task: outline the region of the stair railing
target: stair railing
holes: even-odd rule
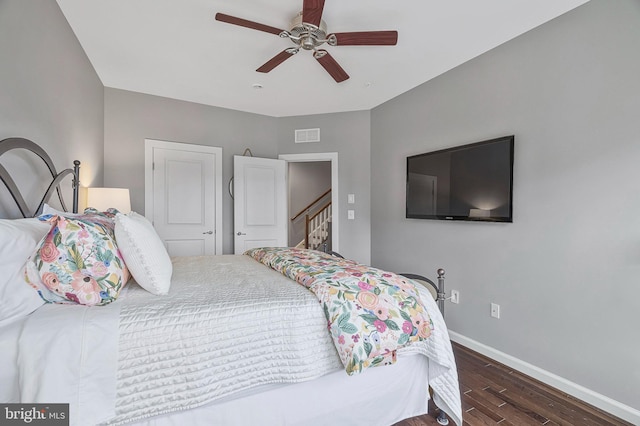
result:
[[[319,208],[318,204],[329,196],[330,200],[331,188],[330,188],[315,199],[290,219],[292,223],[303,215],[305,216],[305,226],[304,239],[295,246],[301,248],[309,248],[316,249],[328,241],[330,234],[331,212],[331,200]]]
[[[305,222],[305,248],[317,249],[319,247],[325,242],[329,235],[329,228],[331,221],[331,202],[328,202],[316,213],[312,216],[306,215]]]
[[[294,221],[305,213],[311,210],[312,207],[320,201],[326,196],[331,193],[331,188],[329,188],[329,189],[319,196],[305,207],[305,208],[301,209],[297,214],[292,217],[291,217],[290,221]]]

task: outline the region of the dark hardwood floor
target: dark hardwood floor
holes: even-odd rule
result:
[[[464,426],[495,425],[577,425],[581,426],[622,425],[633,425],[563,393],[521,373],[481,355],[459,344],[453,343],[453,348],[457,363],[462,399],[463,420]],[[425,426],[438,425],[433,415],[424,415],[401,421],[393,426]],[[434,406],[430,402],[430,412],[434,413]]]

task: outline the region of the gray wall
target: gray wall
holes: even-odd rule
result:
[[[452,330],[640,410],[640,340],[638,336],[638,312],[640,296],[640,119],[640,2],[635,0],[595,0],[487,53],[373,110],[371,156],[372,219],[372,260],[375,265],[393,270],[406,270],[433,276],[437,267],[446,268],[448,288],[460,290],[461,304],[447,304],[447,322]],[[461,223],[404,219],[405,156],[515,133],[514,224]],[[489,317],[489,302],[500,303],[502,317],[498,320]]]
[[[339,171],[339,238],[338,243],[339,251],[342,255],[366,264],[370,264],[370,194],[371,190],[370,177],[370,111],[353,112],[279,118],[278,123],[278,154],[294,154],[324,152],[337,152]],[[294,144],[294,129],[320,128],[321,142]],[[355,220],[347,220],[347,209],[355,209]],[[347,205],[347,197],[349,193],[355,194],[355,204]]]
[[[105,142],[104,159],[105,169],[104,180],[106,186],[130,188],[132,209],[144,213],[144,140],[149,139],[213,146],[223,148],[223,231],[223,253],[233,253],[233,202],[227,190],[233,171],[233,155],[243,155],[245,148],[250,148],[255,157],[277,158],[276,127],[277,122],[275,118],[132,92],[109,88],[105,88]]]
[[[232,155],[243,155],[245,148],[250,148],[255,157],[276,158],[280,154],[327,152],[338,152],[341,208],[339,246],[342,254],[366,263],[370,262],[370,145],[370,112],[363,112],[282,118],[275,118],[110,88],[105,88],[104,127],[104,186],[126,187],[131,190],[132,210],[144,212],[144,139],[153,139],[223,147],[223,179],[226,184],[232,176]],[[233,253],[233,203],[225,188],[223,199],[223,249],[224,253]],[[294,129],[321,127],[321,143],[293,144]],[[356,193],[356,220],[346,220],[346,197],[348,193]]]
[[[66,20],[55,1],[0,0],[0,57],[3,61],[0,70],[0,139],[11,137],[23,137],[32,140],[44,148],[52,158],[58,170],[73,166],[73,160],[77,159],[82,162],[81,180],[82,185],[101,185],[103,177],[103,86]],[[33,182],[31,164],[41,170],[45,165],[34,158],[21,154],[2,159],[5,166]],[[3,185],[0,185],[0,217],[16,217],[18,214]],[[25,184],[21,189],[31,207],[35,209],[44,189]]]

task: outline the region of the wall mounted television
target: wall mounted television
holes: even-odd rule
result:
[[[406,217],[421,219],[506,222],[513,222],[513,210],[512,206],[513,188],[514,136],[505,136],[499,138],[407,157],[406,190]]]

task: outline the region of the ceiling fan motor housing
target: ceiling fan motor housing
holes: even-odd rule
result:
[[[326,42],[327,28],[326,24],[322,19],[319,27],[308,23],[303,22],[302,10],[295,16],[291,22],[289,34],[292,41],[303,49],[308,50],[313,50],[318,46]]]

